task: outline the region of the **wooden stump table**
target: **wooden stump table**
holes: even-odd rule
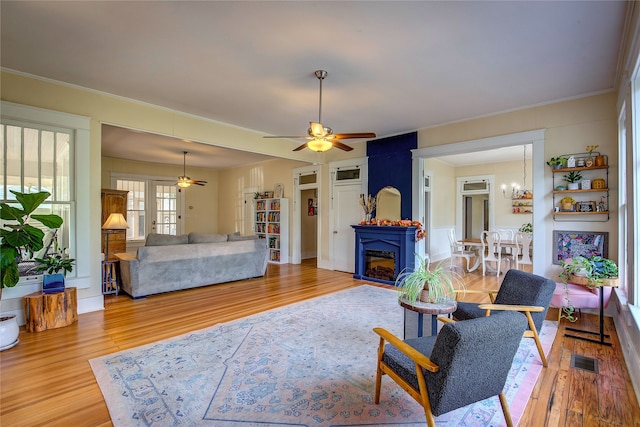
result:
[[[38,332],[50,329],[58,328],[70,325],[78,320],[77,311],[77,291],[75,287],[70,287],[61,292],[46,294],[40,291],[24,296],[25,326],[26,331],[31,332]]]

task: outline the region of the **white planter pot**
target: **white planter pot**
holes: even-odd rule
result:
[[[17,323],[16,315],[10,315],[8,316],[0,317],[0,352],[13,347],[18,343],[19,327]]]
[[[568,185],[567,186],[569,190],[578,190],[579,188],[579,183],[568,183]]]

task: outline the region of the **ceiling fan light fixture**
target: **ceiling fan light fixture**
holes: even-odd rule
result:
[[[319,138],[315,138],[307,143],[307,147],[312,150],[318,152],[323,152],[329,150],[333,146],[331,142],[325,139]]]
[[[185,176],[182,176],[178,178],[177,185],[180,187],[184,188],[188,188],[191,184],[191,180],[189,177]]]

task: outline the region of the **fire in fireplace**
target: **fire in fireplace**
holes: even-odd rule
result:
[[[395,281],[396,277],[395,276],[395,259],[396,255],[395,251],[371,249],[365,249],[365,274],[367,277],[389,281]]]

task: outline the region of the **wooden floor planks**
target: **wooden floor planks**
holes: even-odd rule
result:
[[[281,306],[360,285],[350,274],[316,269],[313,262],[306,262],[301,265],[269,265],[267,274],[262,278],[177,292],[135,300],[123,295],[105,297],[105,311],[81,314],[78,323],[67,327],[35,333],[21,332],[19,345],[0,354],[0,426],[111,426],[109,414],[88,362],[92,358],[156,341]],[[534,389],[519,426],[635,426],[640,426],[640,410],[628,375],[612,319],[604,323],[614,345],[609,347],[564,337],[564,327],[569,323],[563,319],[548,359],[549,367],[544,369]],[[595,374],[570,368],[571,353],[597,358],[601,372]],[[469,289],[496,289],[501,278],[473,273],[464,277]],[[594,330],[598,329],[597,316],[583,314],[574,326]],[[557,313],[552,309],[547,319],[557,320]],[[481,300],[477,295],[469,295],[467,300]]]

